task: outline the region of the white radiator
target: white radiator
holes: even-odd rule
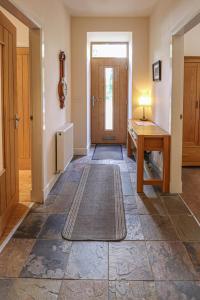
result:
[[[57,146],[57,173],[63,172],[66,168],[72,159],[73,157],[74,152],[73,149],[73,123],[67,123],[57,132],[56,136]]]

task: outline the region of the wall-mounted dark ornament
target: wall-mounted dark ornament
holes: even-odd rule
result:
[[[162,63],[160,60],[158,61],[152,65],[153,77],[153,81],[161,81],[162,79]]]
[[[65,64],[66,56],[64,51],[60,51],[59,57],[60,65],[60,77],[58,87],[58,92],[60,104],[60,108],[63,109],[65,106],[65,102],[67,94],[67,84],[65,78]]]

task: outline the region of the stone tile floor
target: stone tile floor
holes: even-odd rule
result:
[[[91,160],[93,149],[88,157],[76,157],[55,185],[44,205],[35,204],[31,211],[6,247],[0,255],[0,299],[7,300],[27,300],[31,299],[44,300],[125,300],[200,300],[200,228],[181,198],[177,195],[162,195],[151,187],[145,188],[144,194],[138,195],[136,191],[136,162],[126,157],[126,151],[124,147],[123,151],[124,161],[114,161],[110,160],[96,161]],[[118,164],[121,172],[127,227],[128,232],[126,240],[114,243],[100,242],[69,242],[62,239],[61,232],[79,183],[84,166],[89,163],[100,164]]]

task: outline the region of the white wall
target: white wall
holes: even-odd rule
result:
[[[184,36],[184,55],[187,56],[200,56],[200,25],[197,25],[191,30],[187,32]]]
[[[61,0],[16,0],[12,2],[29,17],[41,26],[43,37],[43,47],[44,51],[43,68],[43,78],[44,82],[43,87],[43,105],[44,117],[43,124],[44,142],[43,140],[44,148],[44,192],[47,192],[50,187],[54,182],[56,178],[55,169],[56,171],[55,135],[56,131],[66,122],[70,121],[71,115],[71,43],[70,45],[71,37],[71,19],[66,8]],[[57,89],[59,78],[59,61],[58,57],[60,49],[66,51],[67,58],[66,62],[67,68],[68,95],[65,109],[61,110],[59,105]]]
[[[133,113],[136,118],[140,116],[141,111],[138,107],[138,99],[140,94],[145,90],[149,90],[149,76],[148,78],[149,70],[148,68],[149,64],[149,18],[89,18],[73,17],[72,20],[72,119],[75,125],[75,147],[79,153],[86,153],[88,144],[87,141],[87,134],[88,130],[87,125],[87,117],[90,118],[87,114],[87,32],[131,32],[133,40]]]
[[[152,83],[153,107],[153,119],[163,128],[172,133],[174,141],[179,139],[179,136],[176,136],[176,130],[174,128],[181,127],[182,120],[180,119],[180,115],[182,112],[182,106],[177,107],[174,101],[172,103],[172,61],[175,67],[176,65],[172,58],[171,54],[172,36],[179,29],[181,24],[185,24],[200,11],[200,0],[166,0],[164,1],[159,1],[150,19],[150,60],[149,73],[151,78],[151,73],[152,63],[160,59],[162,62],[163,69],[162,74],[162,81],[160,82]],[[172,144],[171,163],[171,192],[181,192],[182,187],[181,182],[181,166],[179,163],[181,160],[181,156],[176,160],[176,148]],[[176,116],[177,124],[173,124],[173,128],[171,127],[171,110]],[[181,48],[179,49],[180,57],[182,54]],[[180,149],[182,145],[178,145]],[[173,119],[174,121],[174,114]]]
[[[29,28],[26,26],[12,15],[8,12],[2,7],[0,5],[0,10],[13,24],[16,27],[17,31],[17,47],[29,47]]]

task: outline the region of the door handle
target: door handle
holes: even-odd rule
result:
[[[91,100],[92,98],[92,106],[94,109],[96,99],[95,96],[92,96]]]
[[[17,113],[16,112],[14,120],[15,124],[15,128],[16,130],[19,126],[19,123],[20,119]]]

